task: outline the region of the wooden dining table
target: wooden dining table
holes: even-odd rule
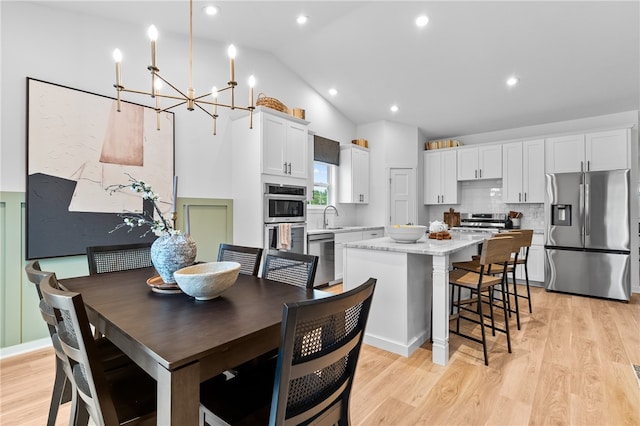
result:
[[[156,273],[153,267],[60,280],[64,289],[82,294],[91,323],[157,381],[157,425],[197,425],[198,421],[200,383],[278,347],[279,343],[283,304],[288,302],[327,297],[332,294],[317,290],[311,290],[261,278],[240,274],[236,283],[217,298],[209,301],[198,301],[185,294],[160,294],[152,291],[146,281]]]

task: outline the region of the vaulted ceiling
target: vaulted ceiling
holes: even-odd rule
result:
[[[218,40],[270,52],[356,124],[387,120],[418,126],[429,138],[449,137],[640,109],[640,3],[636,1],[494,1],[445,1],[438,2],[416,1],[212,1],[194,0],[194,37]],[[137,23],[145,27],[151,23],[164,30],[186,33],[188,29],[188,1],[86,1],[46,1],[47,5]],[[201,13],[202,7],[212,3],[220,7],[219,14],[212,18]],[[417,28],[414,18],[425,13],[429,19],[428,26]],[[509,88],[505,82],[512,74],[520,80],[518,85]],[[296,24],[296,17],[301,14],[309,17],[304,27]],[[333,86],[339,93],[332,97],[327,92]],[[389,110],[393,103],[400,109],[394,113]]]

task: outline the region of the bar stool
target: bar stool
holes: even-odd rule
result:
[[[451,333],[456,334],[483,345],[484,363],[488,365],[485,313],[483,311],[483,304],[488,302],[493,336],[498,331],[506,333],[508,353],[512,352],[511,347],[507,306],[507,297],[503,287],[507,276],[507,264],[511,255],[514,237],[510,236],[499,236],[485,240],[480,257],[477,261],[479,266],[478,272],[461,269],[455,269],[449,273],[449,281],[459,295],[455,304],[458,309],[457,314],[449,318],[457,320],[455,329],[451,329]],[[482,338],[480,339],[460,331],[460,322],[463,319],[480,325]],[[494,320],[493,307],[502,309],[504,316],[504,328],[497,327]],[[485,273],[495,265],[502,265],[501,276],[495,276]],[[501,300],[494,297],[494,286],[503,284]],[[471,297],[461,300],[461,288],[471,290]],[[475,304],[475,309],[469,306]]]
[[[504,275],[504,281],[501,285],[501,290],[506,301],[506,306],[509,317],[515,313],[517,329],[521,329],[519,308],[515,266],[518,260],[518,256],[523,245],[524,235],[519,231],[511,231],[498,234],[504,236],[512,237],[511,244],[511,256],[507,264],[506,270],[503,269],[501,264],[493,264],[484,269],[484,273],[488,275]],[[479,273],[481,268],[478,257],[474,256],[471,261],[455,262],[452,265],[455,269],[459,269]],[[514,286],[512,291],[509,287],[508,275],[511,275]],[[451,314],[453,314],[453,307],[455,304],[452,293],[451,302]],[[510,297],[513,296],[513,305]]]
[[[525,281],[526,285],[527,295],[519,295],[519,297],[527,299],[529,308],[529,312],[532,313],[532,305],[530,289],[529,283],[528,268],[528,260],[529,250],[531,246],[532,242],[533,233],[533,229],[520,229],[518,232],[522,233],[521,248],[521,252],[517,259],[515,262],[516,265],[523,265],[524,270],[525,274]]]

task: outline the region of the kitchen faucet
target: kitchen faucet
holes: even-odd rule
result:
[[[323,229],[326,229],[328,224],[326,217],[326,213],[327,209],[332,208],[333,208],[336,214],[336,216],[340,216],[336,207],[332,205],[328,205],[324,208],[323,215]]]

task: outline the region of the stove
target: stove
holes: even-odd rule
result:
[[[454,227],[451,229],[463,232],[480,232],[495,233],[500,231],[506,229],[507,215],[502,213],[460,213],[460,227]]]

